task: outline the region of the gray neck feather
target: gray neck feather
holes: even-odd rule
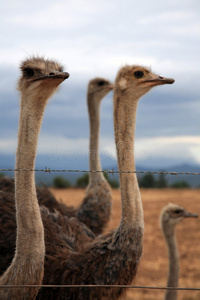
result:
[[[175,230],[174,226],[173,228],[168,227],[170,228],[165,229],[163,228],[164,235],[165,237],[168,249],[169,261],[169,267],[168,278],[167,287],[176,287],[178,286],[179,272],[179,257],[178,252],[176,239],[174,230]],[[177,291],[175,290],[167,290],[165,294],[165,300],[176,300],[177,298]]]
[[[137,99],[133,99],[133,96],[125,93],[118,94],[116,87],[114,93],[114,116],[115,138],[116,145],[117,149],[118,161],[118,167],[120,171],[135,171],[134,148],[135,126],[136,119],[137,103]],[[120,176],[121,198],[122,200],[122,214],[121,225],[123,225],[144,228],[143,215],[143,210],[141,198],[136,173],[121,173]]]
[[[89,152],[90,170],[92,171],[96,171],[96,170],[100,171],[102,170],[99,153],[99,141],[100,121],[100,102],[99,100],[95,101],[94,96],[95,95],[88,94],[88,108],[90,127],[90,144],[89,148],[90,154]],[[90,180],[90,184],[95,184],[96,182],[104,180],[103,172],[89,173]]]
[[[27,250],[29,245],[30,248],[34,249],[38,248],[38,253],[44,249],[44,232],[38,203],[36,193],[35,180],[35,176],[34,172],[26,171],[15,171],[15,195],[17,215],[17,244],[16,248],[18,253],[20,248],[20,253]],[[35,165],[35,159],[39,132],[41,125],[43,113],[39,114],[37,110],[26,105],[21,107],[20,119],[19,123],[18,142],[16,160],[16,169],[34,169]],[[22,99],[22,101],[26,101],[26,99]],[[27,247],[23,247],[25,243]],[[34,219],[34,222],[30,221]]]

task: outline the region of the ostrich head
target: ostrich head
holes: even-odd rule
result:
[[[172,84],[175,80],[171,78],[168,78],[162,77],[152,73],[150,69],[138,65],[135,65],[131,66],[126,66],[121,69],[118,74],[116,80],[117,84],[116,89],[117,89],[119,93],[123,93],[127,91],[130,95],[131,91],[135,96],[135,99],[138,99],[147,92],[153,87],[159,85],[168,84]]]
[[[109,81],[103,78],[95,78],[91,80],[90,81],[88,85],[88,99],[95,99],[95,101],[101,101],[106,94],[113,89],[113,84]]]
[[[161,215],[161,226],[164,231],[165,226],[166,227],[170,228],[174,228],[176,225],[177,224],[185,218],[191,217],[195,218],[199,216],[198,215],[193,213],[188,212],[187,210],[182,207],[178,205],[172,204],[171,203],[169,204],[163,208]]]
[[[32,100],[38,100],[38,104],[42,101],[49,98],[56,90],[60,83],[69,77],[69,73],[63,71],[63,67],[58,63],[52,60],[45,59],[41,57],[33,57],[22,62],[21,67],[22,75],[19,80],[18,85],[18,89],[21,93],[26,99],[28,98]]]

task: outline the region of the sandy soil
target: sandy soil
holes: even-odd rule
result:
[[[168,269],[168,261],[166,248],[159,225],[159,218],[162,208],[169,202],[181,205],[191,212],[200,214],[200,190],[178,190],[170,189],[160,190],[150,189],[141,190],[143,203],[145,224],[144,245],[143,255],[141,260],[136,279],[134,280],[133,284],[139,286],[155,286],[162,287],[166,286],[166,281]],[[198,219],[187,219],[178,224],[176,232],[180,259],[180,274],[179,287],[196,288],[200,288],[200,262],[199,258],[200,250],[200,218]],[[78,189],[72,189],[60,190],[52,189],[53,193],[56,195],[57,199],[69,205],[77,206],[81,201],[84,195],[84,190]],[[164,299],[164,290],[129,289],[127,293],[126,300],[134,299],[135,300],[151,300]],[[121,213],[120,194],[120,190],[113,190],[113,207],[112,216],[107,231],[109,231],[118,226]],[[178,299],[186,300],[200,299],[200,292],[196,291],[178,291]]]

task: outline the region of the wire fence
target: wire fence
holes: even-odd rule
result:
[[[117,288],[140,289],[159,290],[168,290],[187,291],[196,291],[200,292],[200,288],[189,288],[183,287],[185,288],[179,287],[166,287],[148,286],[143,286],[125,285],[0,285],[0,288],[33,288],[77,288]]]
[[[124,170],[124,171],[106,169],[104,170],[80,170],[60,169],[51,169],[47,167],[44,169],[10,169],[12,168],[4,169],[0,169],[0,172],[12,171],[16,172],[21,171],[26,171],[37,172],[50,173],[50,174],[54,172],[67,173],[107,173],[108,175],[112,174],[111,175],[123,173],[127,173],[144,174],[155,174],[174,175],[200,175],[200,172],[179,172],[173,171],[175,172],[161,171],[138,171],[134,170],[132,171],[128,171]]]

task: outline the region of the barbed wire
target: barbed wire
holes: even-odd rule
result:
[[[44,169],[14,169],[9,168],[5,169],[5,168],[0,169],[0,172],[6,172],[13,171],[11,172],[25,171],[38,172],[49,173],[51,174],[52,172],[69,173],[105,173],[114,175],[115,174],[126,173],[145,174],[155,174],[174,175],[200,175],[200,172],[180,172],[172,171],[174,172],[164,171],[135,171],[137,170],[129,171],[122,171],[110,169],[100,170],[82,170],[74,169],[76,170],[66,169],[51,169],[47,167]]]
[[[112,288],[122,288],[137,289],[141,289],[160,290],[168,290],[187,291],[199,291],[200,293],[200,288],[191,288],[183,287],[185,288],[179,287],[165,287],[147,286],[143,286],[125,285],[0,285],[0,288],[27,288],[31,287],[40,288],[80,288]]]

